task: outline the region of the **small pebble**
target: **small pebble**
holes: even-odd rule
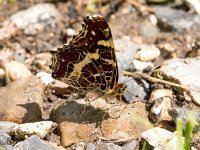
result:
[[[54,79],[51,77],[51,75],[45,72],[39,72],[39,74],[38,72],[36,76],[40,78],[46,86],[53,82]]]
[[[5,64],[4,67],[6,74],[6,82],[9,83],[16,80],[21,79],[28,77],[30,77],[32,74],[30,70],[22,63],[16,62],[17,61],[12,61],[10,62]]]
[[[153,70],[154,66],[155,65],[151,62],[146,62],[138,60],[133,60],[131,64],[131,65],[130,69],[134,71],[143,72],[148,72],[152,70]]]
[[[71,28],[67,28],[69,29],[66,29],[66,32],[68,36],[74,36],[76,32],[75,31],[75,30]]]
[[[24,139],[28,136],[34,135],[38,135],[39,137],[43,138],[48,134],[53,132],[57,125],[57,124],[51,121],[40,121],[42,122],[38,122],[30,123],[20,124],[12,129],[12,133],[16,138],[20,139]]]
[[[148,46],[146,46],[139,49],[137,51],[135,55],[135,58],[141,61],[150,61],[154,60],[160,56],[160,50],[153,45],[151,46],[146,47]]]

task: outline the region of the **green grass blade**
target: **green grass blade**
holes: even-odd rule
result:
[[[180,150],[184,150],[184,146],[183,142],[182,138],[183,140],[183,133],[182,126],[182,122],[181,118],[177,118],[176,123],[177,138],[177,146],[179,149]]]

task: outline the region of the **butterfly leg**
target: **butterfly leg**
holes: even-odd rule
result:
[[[91,93],[93,92],[90,93],[87,95],[86,96],[84,99],[86,103],[82,112],[79,117],[83,116],[83,115],[85,112],[87,107],[92,105],[91,104],[91,103],[96,100],[103,95],[99,93]]]
[[[111,102],[112,103],[108,103],[106,108],[102,110],[105,112],[105,113],[103,117],[104,120],[105,118],[105,116],[108,115],[109,117],[110,118],[115,119],[119,118],[121,114],[123,111],[122,109],[122,111],[119,115],[115,116],[110,115],[112,114],[116,114],[116,112],[114,112],[111,108],[113,107],[118,108],[115,106],[119,106],[119,108],[122,104],[123,103],[118,104],[114,104]],[[108,100],[108,96],[107,99],[107,101],[109,101],[111,100]],[[118,109],[117,112],[119,111]],[[110,110],[110,114],[109,112]],[[125,107],[124,108],[125,110]]]
[[[116,110],[118,111],[113,113],[116,114],[118,115],[114,116],[109,115],[109,117],[113,119],[117,119],[120,118],[121,115],[125,109],[128,105],[127,103],[121,110]],[[109,107],[110,110],[111,108],[112,107],[120,106],[121,107],[122,106],[121,102],[120,104],[116,104]],[[121,112],[119,113],[117,114],[117,112]]]
[[[104,109],[102,110],[105,112],[102,119],[103,121],[105,119],[106,115],[110,116],[109,113],[110,107],[109,103],[108,106]]]
[[[117,117],[114,118],[119,118],[128,105],[127,103],[123,108],[123,109],[120,110],[120,112]]]
[[[85,100],[85,104],[83,110],[79,116],[79,118],[81,118],[85,112],[87,107],[90,106],[90,100],[87,96],[84,100]]]

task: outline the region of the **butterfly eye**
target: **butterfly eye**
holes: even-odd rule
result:
[[[58,77],[56,73],[52,73],[52,77],[56,79],[58,78],[56,77]]]
[[[120,86],[117,90],[117,91],[120,95],[123,91],[123,90]]]

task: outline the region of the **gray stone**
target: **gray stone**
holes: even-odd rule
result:
[[[144,37],[149,38],[156,37],[158,35],[159,31],[158,27],[150,22],[149,20],[144,20],[141,24],[139,28],[139,34],[143,36]]]
[[[175,81],[183,86],[188,87],[186,88],[190,89],[188,93],[189,93],[189,95],[193,101],[195,103],[199,105],[200,105],[200,82],[200,57],[195,57],[197,58],[189,58],[183,59],[177,58],[168,60],[163,63],[161,68],[159,69],[160,73],[165,79],[169,79]],[[186,96],[185,99],[188,99]]]
[[[3,145],[3,149],[4,148],[3,150],[15,150],[19,150],[19,149],[11,145]]]
[[[131,77],[124,76],[120,76],[122,77],[119,77],[119,83],[123,83],[128,86],[127,87],[127,88],[124,94],[123,95],[125,99],[124,100],[128,102],[132,102],[140,100],[142,100],[146,99],[147,96],[149,91],[149,85],[146,81],[142,80],[136,80]]]
[[[102,142],[98,145],[99,149],[100,150],[122,150],[122,147],[112,143],[106,143]]]
[[[6,133],[10,133],[14,127],[18,126],[18,124],[13,122],[5,121],[0,121],[0,130],[4,131]]]
[[[175,122],[177,118],[181,118],[182,119],[183,127],[184,128],[186,127],[186,123],[188,119],[188,117],[192,117],[189,115],[193,115],[194,117],[194,121],[195,119],[198,123],[200,120],[200,112],[198,111],[196,111],[184,108],[179,108],[173,107],[175,108],[172,108],[168,110],[169,114],[173,119]],[[196,127],[195,129],[197,129]]]
[[[154,7],[155,9],[155,14],[158,19],[158,23],[160,26],[161,30],[170,31],[176,31],[181,33],[183,32],[192,30],[198,32],[196,31],[200,31],[200,16],[198,15],[191,15],[184,11],[179,9],[174,9],[167,7]]]
[[[150,56],[146,56],[150,58],[147,59],[155,59],[160,56],[160,52],[155,46],[149,45],[144,45],[134,44],[131,40],[125,39],[116,39],[118,40],[114,40],[115,50],[116,55],[118,64],[119,73],[121,74],[121,72],[125,70],[129,70],[133,68],[133,64],[132,63],[135,58],[137,51],[141,49],[145,49],[149,50],[148,53],[152,55]],[[155,53],[152,53],[153,52]]]
[[[134,45],[130,40],[116,39],[118,40],[114,40],[114,43],[116,51],[116,55],[118,63],[119,72],[121,72],[121,71],[129,69],[129,66],[133,60],[137,49],[141,48],[140,47],[139,45]]]
[[[14,22],[17,26],[19,28],[23,30],[25,34],[34,35],[39,31],[44,30],[42,29],[48,26],[49,26],[53,28],[57,25],[55,24],[60,21],[62,17],[58,10],[57,10],[53,4],[44,3],[42,4],[37,4],[25,10],[19,12],[11,16],[8,21],[4,22],[4,25],[8,24],[10,22]]]
[[[134,140],[130,141],[130,142],[125,144],[122,146],[123,150],[133,150],[137,148],[135,147],[139,145],[139,142],[135,140]]]
[[[92,143],[88,143],[86,149],[87,150],[95,150],[96,148],[96,146]]]
[[[20,142],[15,145],[16,148],[26,150],[57,150],[59,149],[53,146],[49,143],[45,141],[44,141],[37,136],[31,136],[31,137],[24,141]]]
[[[5,145],[9,143],[10,143],[11,139],[11,137],[6,133],[0,130],[0,145]]]

